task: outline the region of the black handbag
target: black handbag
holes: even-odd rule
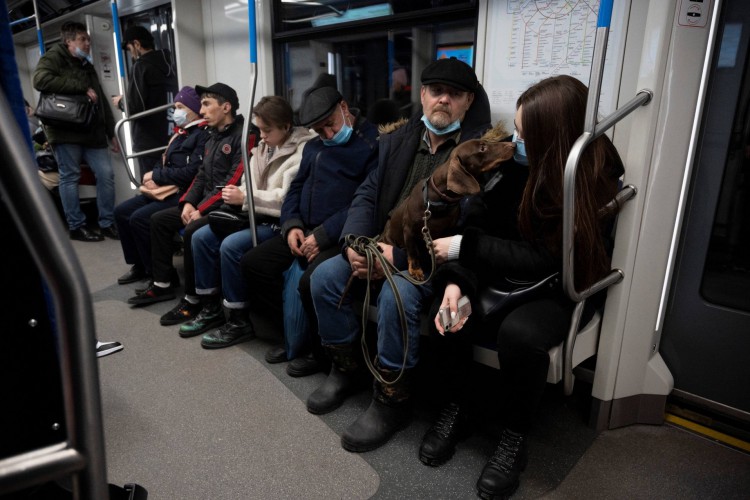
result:
[[[230,205],[223,204],[219,209],[209,212],[208,217],[209,225],[212,231],[218,236],[223,237],[238,231],[249,228],[249,217],[248,213],[235,208]]]
[[[96,118],[97,110],[96,104],[86,95],[71,95],[47,93],[42,92],[40,96],[39,102],[36,109],[35,114],[45,126],[49,126],[79,130],[89,130],[93,125]]]
[[[475,307],[478,313],[485,318],[502,312],[506,312],[523,303],[550,296],[561,288],[560,272],[557,272],[539,281],[534,282],[522,281],[506,278],[502,282],[486,286],[479,290],[477,303]]]

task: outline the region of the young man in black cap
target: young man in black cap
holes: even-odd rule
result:
[[[175,298],[174,287],[180,283],[172,262],[174,234],[184,227],[183,242],[184,246],[185,298],[160,319],[163,324],[174,324],[172,316],[178,315],[184,320],[195,318],[199,314],[209,314],[213,320],[223,314],[220,301],[214,308],[202,309],[195,288],[191,236],[198,229],[208,223],[207,213],[220,207],[223,202],[220,188],[226,185],[236,185],[241,182],[243,173],[241,142],[244,118],[237,114],[239,103],[236,92],[226,84],[216,83],[208,87],[195,86],[195,90],[201,97],[201,113],[209,128],[209,134],[202,163],[192,184],[181,198],[178,206],[157,212],[151,216],[152,281],[146,289],[140,291],[127,302],[132,305],[146,305]]]
[[[304,148],[298,172],[289,189],[282,205],[280,219],[283,238],[267,240],[245,254],[240,264],[244,277],[248,280],[251,309],[281,320],[283,316],[282,305],[283,272],[297,259],[303,260],[306,270],[299,284],[300,296],[312,329],[311,348],[321,345],[316,331],[317,322],[309,287],[309,276],[321,262],[340,253],[339,240],[349,206],[355,191],[368,174],[377,167],[377,130],[355,109],[349,107],[343,97],[335,88],[325,86],[307,90],[298,114],[301,126],[312,128],[320,137],[309,140]],[[301,362],[288,365],[287,372],[293,376],[302,376],[320,371],[320,365],[317,359],[304,357],[293,360]],[[212,334],[203,337],[202,345],[212,347],[231,345],[234,339]]]
[[[177,75],[172,65],[171,54],[165,50],[154,50],[154,39],[150,32],[142,26],[133,26],[126,29],[122,43],[122,50],[128,50],[134,61],[131,69],[127,90],[127,103],[129,116],[131,115],[170,103],[177,92]],[[138,152],[161,147],[166,145],[172,132],[168,111],[164,111],[132,121],[134,150]],[[161,157],[161,152],[150,155],[139,157],[140,173],[141,178],[157,164]],[[124,111],[122,95],[112,97],[112,104]]]
[[[421,102],[424,115],[414,117],[397,130],[380,136],[379,166],[357,190],[341,235],[374,237],[381,234],[391,212],[410,192],[415,184],[430,175],[435,168],[445,161],[458,143],[478,137],[490,127],[490,110],[488,101],[471,67],[454,58],[435,61],[422,71]],[[402,331],[394,292],[388,284],[383,285],[378,297],[376,369],[378,373],[371,405],[342,435],[342,446],[349,451],[364,452],[380,447],[397,431],[407,425],[410,417],[410,369],[417,364],[422,302],[431,295],[431,283],[417,286],[400,276],[393,275],[406,316],[407,332]],[[351,248],[345,248],[344,258],[333,258],[323,263],[312,276],[311,288],[323,345],[334,363],[328,378],[308,399],[307,408],[311,413],[323,414],[334,410],[361,385],[363,367],[360,352],[360,321],[353,308],[353,300],[362,296],[368,271],[366,259]],[[386,258],[400,270],[407,269],[405,251],[380,242],[379,247]],[[372,271],[372,277],[383,278],[383,269],[377,264]],[[352,273],[356,277],[349,291],[344,293]],[[408,347],[404,341],[403,335],[408,335]]]

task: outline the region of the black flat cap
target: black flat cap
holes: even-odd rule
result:
[[[222,83],[218,82],[208,87],[203,87],[199,85],[195,85],[195,90],[199,96],[208,93],[219,95],[226,99],[230,104],[235,113],[239,113],[239,102],[237,94],[235,90],[229,86]]]
[[[153,37],[149,31],[145,28],[141,26],[131,26],[125,30],[124,36],[121,45],[123,50],[125,50],[128,43],[131,43],[135,40],[139,40],[142,44],[145,42],[151,42],[146,44],[152,46],[153,46]]]
[[[337,104],[343,100],[343,96],[334,88],[330,87],[320,87],[318,88],[313,88],[305,92],[302,104],[299,110],[299,122],[301,126],[308,127],[328,117],[334,110]]]
[[[433,83],[442,83],[460,90],[475,92],[478,85],[478,81],[475,72],[470,66],[454,57],[446,59],[440,59],[433,62],[424,68],[421,75],[421,83],[425,85]]]

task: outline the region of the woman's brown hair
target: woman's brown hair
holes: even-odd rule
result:
[[[562,257],[562,227],[563,177],[566,161],[574,143],[583,132],[588,88],[577,79],[566,75],[560,75],[543,80],[526,90],[517,100],[517,108],[521,106],[522,133],[529,162],[529,175],[519,210],[519,227],[525,239],[540,240],[557,256]],[[607,222],[616,210],[600,216],[598,211],[614,198],[618,188],[618,179],[624,170],[616,149],[607,136],[600,136],[586,148],[580,159],[576,179],[575,222],[575,280],[578,288],[587,287],[603,277],[609,268],[609,257],[602,234]]]
[[[278,128],[286,128],[291,129],[293,122],[293,110],[287,101],[281,97],[275,96],[265,96],[253,107],[252,114],[260,118],[268,125]]]

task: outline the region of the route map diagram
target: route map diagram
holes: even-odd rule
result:
[[[560,74],[567,74],[577,78],[588,85],[596,35],[599,0],[500,0],[490,2],[487,29],[487,56],[485,63],[483,83],[488,94],[493,111],[493,120],[501,119],[511,125],[517,97],[527,88],[545,77]],[[614,68],[607,64],[602,90],[601,112],[606,113],[613,111],[614,102],[607,101],[616,98],[606,85],[611,79]],[[613,28],[609,32],[608,63],[611,54],[621,54],[618,32],[614,25],[618,12],[613,14]],[[628,2],[615,2],[624,8]]]

